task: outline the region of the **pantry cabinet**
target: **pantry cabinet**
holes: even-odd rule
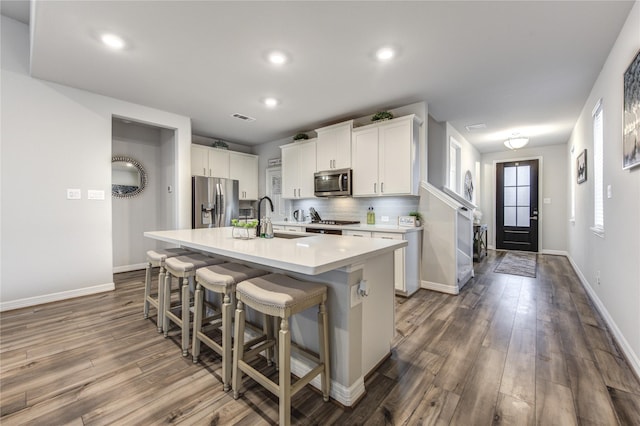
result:
[[[217,177],[222,178],[229,178],[229,151],[204,146],[195,144],[191,144],[191,174],[195,176]]]
[[[258,156],[244,153],[229,151],[229,175],[231,179],[239,180],[239,200],[258,200]]]
[[[418,195],[419,175],[419,127],[423,121],[414,115],[411,115],[369,125],[354,129],[352,133],[353,196]]]
[[[317,150],[316,169],[320,171],[338,169],[351,168],[351,141],[353,125],[353,120],[318,129],[315,130],[317,134]]]
[[[283,198],[289,199],[314,198],[314,174],[316,171],[316,138],[305,141],[280,146],[282,154],[282,192]]]

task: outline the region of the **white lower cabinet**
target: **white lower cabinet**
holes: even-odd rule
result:
[[[408,241],[408,247],[395,250],[394,255],[394,285],[396,293],[405,296],[409,296],[416,292],[420,287],[419,261],[420,259],[420,244],[422,231],[402,233],[376,232],[349,230],[344,230],[342,235],[356,237],[404,240]]]

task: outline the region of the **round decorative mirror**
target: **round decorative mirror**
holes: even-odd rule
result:
[[[137,196],[145,189],[147,182],[147,177],[146,172],[141,164],[133,158],[121,156],[114,156],[112,159],[112,196],[118,198],[129,198]]]
[[[473,194],[474,188],[472,180],[472,176],[470,171],[466,171],[464,179],[464,196],[466,200],[471,201],[473,200]]]

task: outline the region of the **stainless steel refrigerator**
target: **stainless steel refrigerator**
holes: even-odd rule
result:
[[[222,227],[231,225],[231,219],[238,218],[239,202],[239,196],[238,181],[229,179],[196,176],[192,176],[192,228]]]

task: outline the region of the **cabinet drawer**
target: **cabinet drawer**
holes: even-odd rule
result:
[[[371,238],[372,234],[371,232],[365,231],[343,230],[343,235],[345,236],[349,236],[360,237]]]
[[[294,232],[304,232],[302,227],[298,226],[285,226],[285,229],[283,230]]]
[[[373,232],[372,237],[375,238],[390,239],[399,240],[403,240],[403,234],[397,233],[376,232]]]
[[[285,230],[285,227],[283,226],[277,225],[273,225],[272,227],[274,231],[281,231]]]

